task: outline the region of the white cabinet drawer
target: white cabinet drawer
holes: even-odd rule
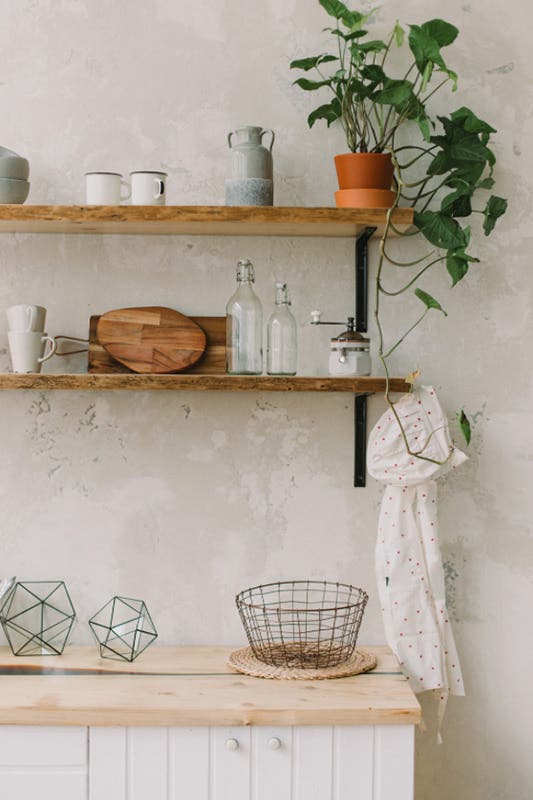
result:
[[[0,726],[0,768],[4,766],[15,767],[20,765],[53,767],[58,766],[85,766],[87,762],[88,738],[87,728],[81,727],[62,727],[16,726]]]
[[[39,800],[87,800],[87,775],[85,770],[74,770],[70,772],[48,770],[31,772],[26,770],[12,771],[8,772],[0,768],[0,797],[5,798],[11,797],[20,800],[31,800],[35,798]]]

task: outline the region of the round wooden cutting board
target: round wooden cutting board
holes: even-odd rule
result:
[[[101,315],[97,324],[97,336],[100,343],[113,358],[135,372],[162,374],[182,371],[195,364],[204,354],[206,347],[206,336],[201,327],[188,317],[174,310],[162,307],[143,307],[113,310]]]

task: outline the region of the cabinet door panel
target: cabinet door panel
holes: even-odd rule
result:
[[[32,772],[0,772],[0,796],[4,798],[11,797],[20,800],[31,800],[36,797],[40,800],[87,800],[87,776],[85,770],[78,770],[68,773],[57,771],[38,771]]]
[[[370,726],[336,726],[333,732],[333,800],[374,800],[373,792],[374,754],[374,728]]]
[[[127,800],[167,800],[168,795],[167,790],[168,762],[167,754],[168,740],[168,729],[152,727],[135,727],[127,729],[127,783],[128,789]]]
[[[293,800],[332,800],[332,728],[327,726],[303,726],[294,728],[293,737]]]
[[[250,729],[243,727],[217,727],[211,729],[211,749],[212,755],[210,772],[211,784],[211,800],[250,800]],[[235,742],[239,746],[235,749],[230,748]]]
[[[169,728],[169,735],[168,800],[209,800],[209,769],[210,765],[209,738],[209,729],[205,727],[193,728]]]
[[[413,800],[414,792],[414,726],[410,725],[375,726],[375,767],[374,771],[375,789],[375,800],[388,800],[392,797],[396,800]]]
[[[107,800],[111,797],[115,800],[127,800],[126,791],[126,772],[127,768],[126,755],[126,729],[121,727],[95,727],[90,729],[89,736],[89,800]]]
[[[279,728],[258,726],[252,729],[251,747],[252,755],[252,800],[291,800],[292,796],[292,730],[289,726]]]
[[[0,765],[17,766],[72,766],[85,765],[87,761],[87,728],[62,726],[55,727],[6,725],[0,727]]]

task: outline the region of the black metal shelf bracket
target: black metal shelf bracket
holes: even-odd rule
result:
[[[366,227],[356,236],[355,245],[355,310],[356,330],[363,333],[367,332],[368,326],[368,245],[369,241],[378,228],[374,227]],[[354,396],[354,487],[366,487],[366,456],[367,434],[367,395],[360,394]]]

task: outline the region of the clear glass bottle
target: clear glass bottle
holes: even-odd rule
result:
[[[247,259],[240,259],[237,266],[237,289],[228,302],[226,309],[226,364],[227,372],[231,374],[262,374],[262,304],[252,288],[255,278],[253,264]]]
[[[297,370],[297,332],[296,321],[289,307],[290,301],[286,283],[276,282],[275,309],[268,320],[267,331],[267,373],[271,375],[295,375]]]

